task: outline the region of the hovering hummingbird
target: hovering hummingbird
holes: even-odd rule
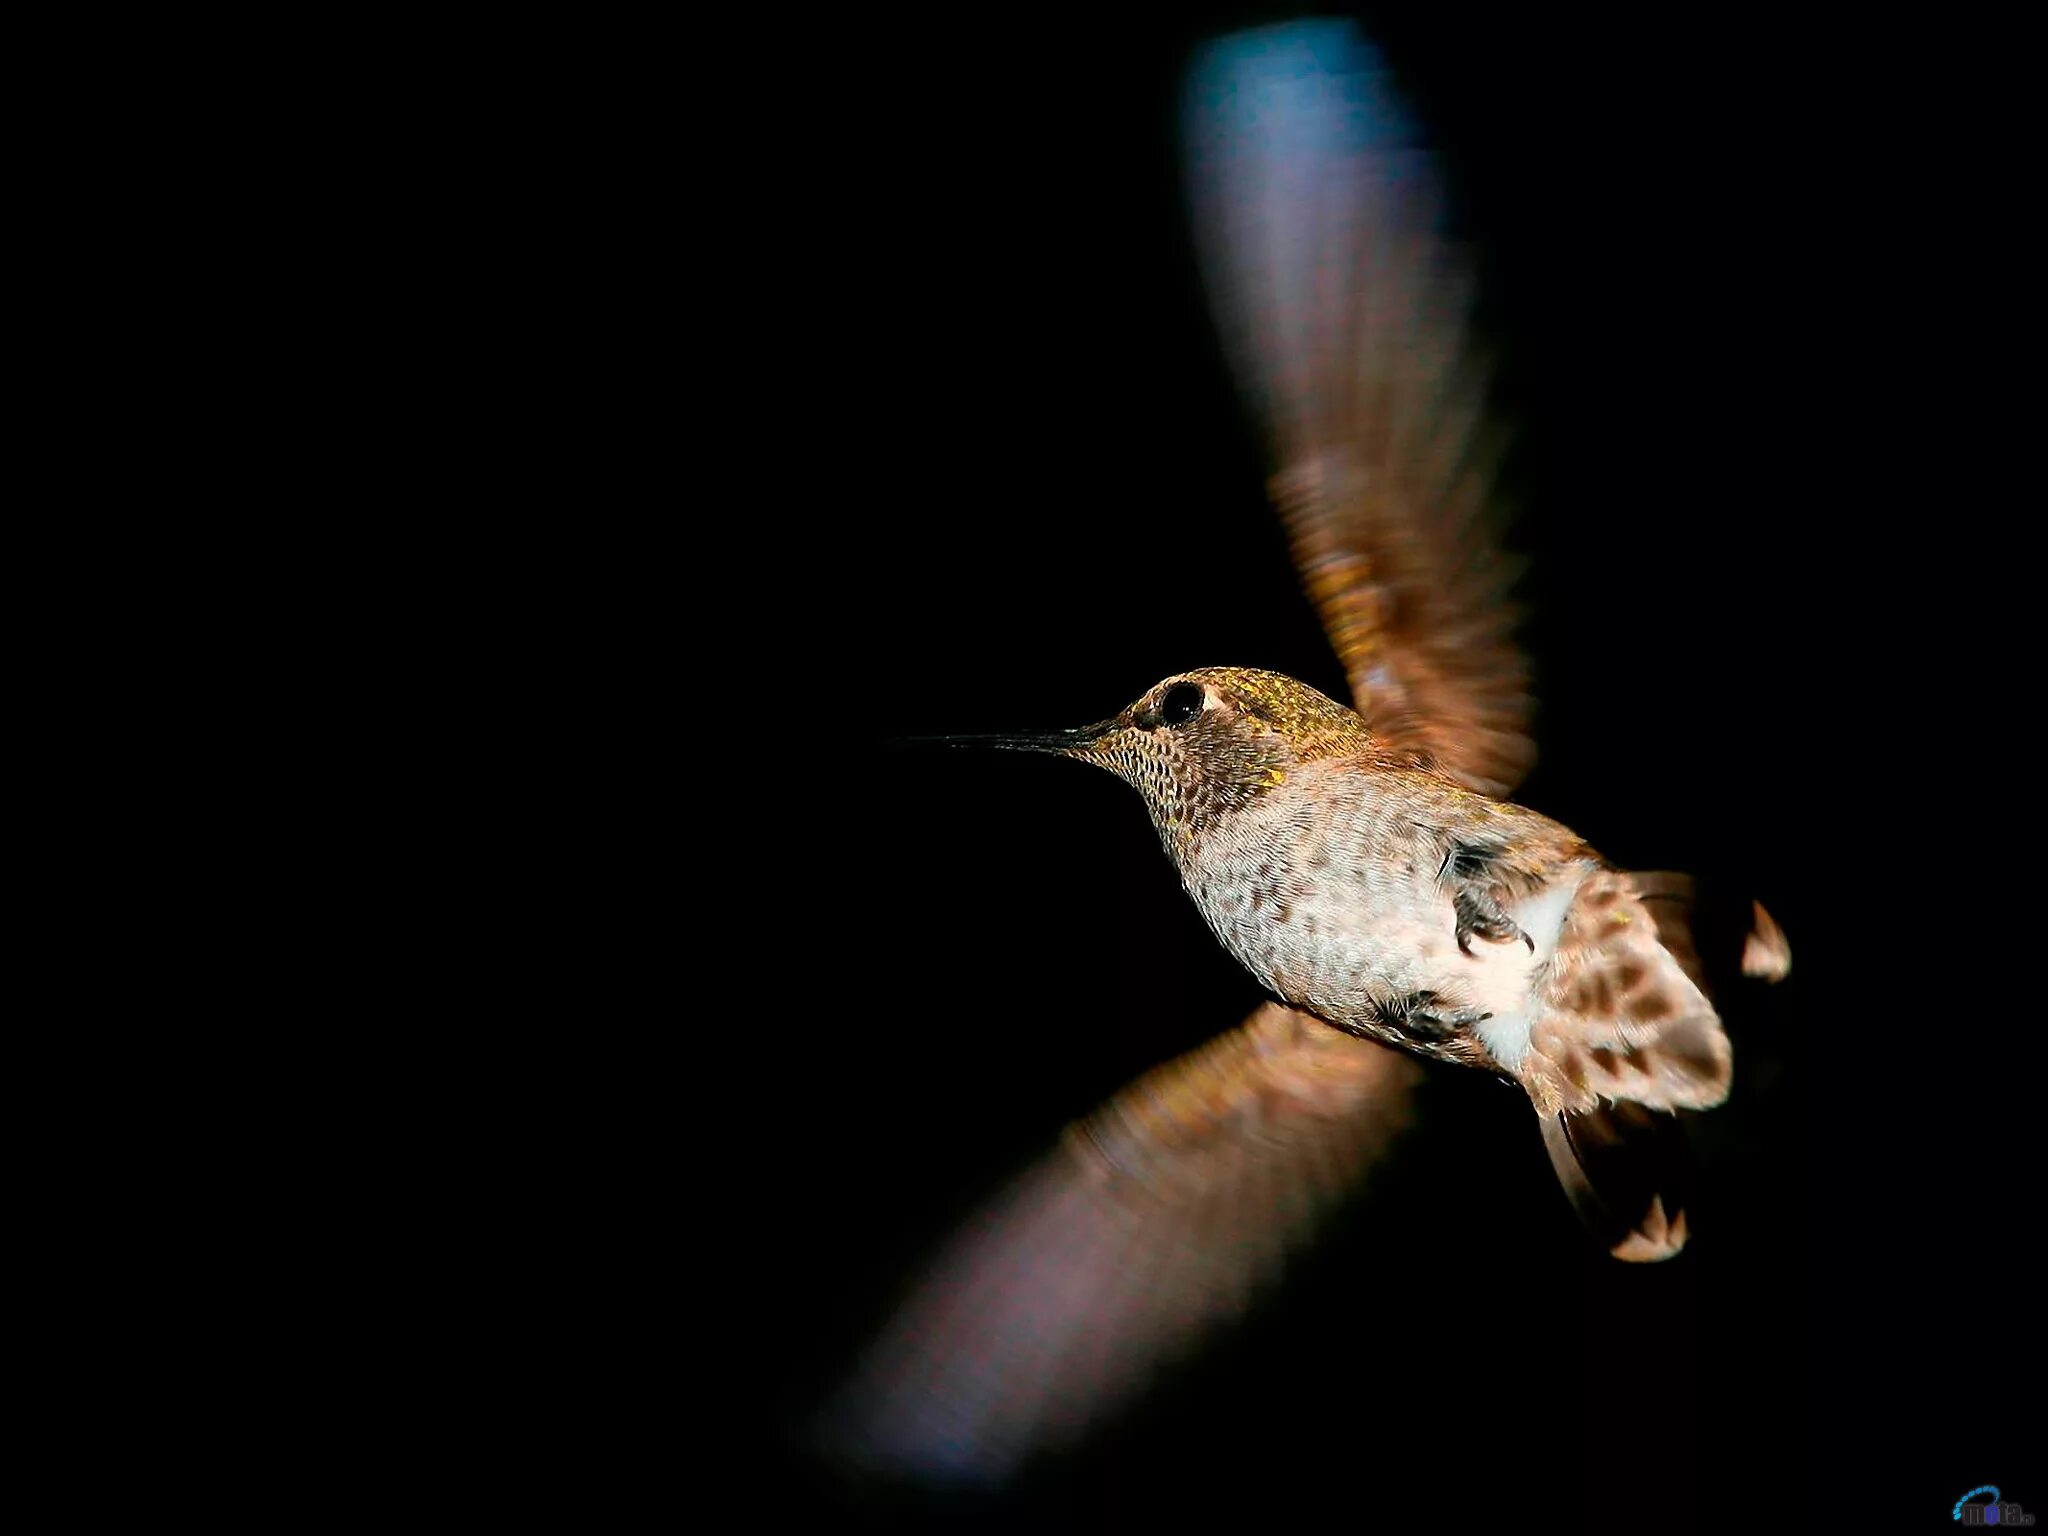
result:
[[[1055,735],[982,738],[983,744],[1063,755],[1108,769],[1137,790],[1186,889],[1223,947],[1277,997],[1236,1030],[1145,1076],[1077,1126],[964,1239],[871,1357],[850,1409],[865,1451],[922,1472],[998,1477],[1030,1449],[1076,1427],[1203,1323],[1234,1311],[1403,1128],[1418,1058],[1492,1071],[1526,1090],[1553,1165],[1578,1211],[1618,1259],[1668,1259],[1687,1242],[1676,1110],[1711,1109],[1729,1093],[1732,1050],[1702,983],[1688,928],[1688,882],[1616,869],[1569,828],[1507,799],[1533,762],[1526,663],[1514,644],[1483,416],[1484,378],[1468,343],[1466,285],[1441,236],[1434,170],[1372,51],[1348,24],[1313,22],[1232,36],[1197,59],[1189,83],[1190,191],[1217,322],[1277,467],[1270,486],[1304,584],[1349,677],[1354,708],[1274,671],[1210,666],[1165,678],[1110,720]],[[1789,949],[1759,905],[1742,969],[1773,980],[1789,966]]]

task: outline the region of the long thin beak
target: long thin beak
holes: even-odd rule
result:
[[[896,738],[894,744],[900,746],[941,746],[1037,752],[1066,755],[1085,749],[1119,727],[1119,721],[1112,719],[1069,730],[1032,734],[1004,734],[954,735]]]

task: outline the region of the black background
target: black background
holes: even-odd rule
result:
[[[1922,637],[1956,612],[1945,550],[2000,554],[1948,472],[1980,439],[1919,409],[1987,382],[1945,339],[1980,325],[1994,269],[1919,253],[1982,238],[1957,154],[2006,130],[1972,117],[1971,70],[1997,41],[1887,38],[1731,15],[1600,20],[1447,6],[1368,18],[1448,160],[1459,228],[1478,256],[1501,413],[1519,434],[1506,469],[1540,702],[1540,764],[1518,794],[1629,867],[1696,870],[1724,894],[1762,896],[1793,938],[1793,979],[1724,999],[1738,1070],[1731,1103],[1697,1123],[1704,1170],[1691,1249],[1666,1267],[1621,1267],[1587,1249],[1515,1093],[1476,1074],[1430,1073],[1421,1129],[1269,1304],[1075,1453],[984,1499],[846,1482],[808,1454],[806,1423],[946,1233],[1058,1132],[1138,1072],[1240,1020],[1260,995],[1203,929],[1124,786],[1064,761],[897,750],[897,735],[1060,726],[1101,718],[1167,673],[1214,663],[1267,666],[1343,690],[1263,497],[1263,464],[1211,338],[1181,201],[1175,91],[1192,42],[1265,14],[1215,10],[1167,25],[1043,13],[796,19],[706,45],[684,92],[683,176],[625,190],[674,207],[718,275],[690,280],[677,355],[640,364],[679,404],[680,553],[626,538],[588,606],[658,588],[690,637],[628,663],[636,730],[681,741],[661,803],[670,862],[638,874],[683,931],[681,1056],[627,1086],[713,1141],[684,1161],[680,1202],[654,1163],[608,1198],[636,1224],[673,1207],[681,1274],[738,1291],[718,1305],[676,1299],[685,1368],[672,1390],[686,1448],[737,1438],[744,1455],[691,1474],[772,1519],[1134,1528],[1310,1518],[1364,1528],[1538,1522],[1564,1529],[1736,1529],[1816,1506],[1891,1529],[1929,1529],[1967,1486],[2022,1474],[2011,1391],[2039,1374],[2039,1330],[2018,1306],[2017,1271],[1958,1258],[1970,1240],[2013,1241],[2035,1218],[1941,1070],[1957,1066],[1955,980],[1922,931],[1951,922],[1952,837],[1981,842],[1970,812],[1899,761],[1944,752],[1982,786],[1967,714],[1914,671]],[[1901,787],[1941,803],[1905,817]],[[635,1034],[615,1066],[642,1076]]]
[[[1213,662],[1275,667],[1342,695],[1343,683],[1264,506],[1262,461],[1214,349],[1181,205],[1174,99],[1187,33],[1042,25],[875,70],[830,141],[832,299],[815,381],[825,438],[788,446],[834,463],[819,532],[776,529],[827,556],[848,589],[790,617],[827,623],[804,684],[861,754],[800,801],[850,983],[826,978],[802,1070],[779,1073],[793,1110],[777,1152],[784,1412],[798,1422],[942,1235],[1058,1130],[1138,1072],[1243,1017],[1260,994],[1201,927],[1128,789],[1069,763],[893,753],[862,736],[1063,725],[1103,717],[1166,673]],[[1624,866],[1690,868],[1753,889],[1799,939],[1814,896],[1801,851],[1816,792],[1799,761],[1801,695],[1785,664],[1807,610],[1780,532],[1828,493],[1815,465],[1801,310],[1819,150],[1765,69],[1695,38],[1484,27],[1483,41],[1437,24],[1380,30],[1451,155],[1465,230],[1481,257],[1504,410],[1521,434],[1509,471],[1541,699],[1542,764],[1519,796],[1578,829]],[[1217,1342],[1130,1417],[995,1501],[943,1500],[943,1514],[1016,1523],[1184,1524],[1296,1509],[1347,1522],[1552,1519],[1570,1529],[1729,1528],[1800,1497],[1806,1370],[1806,1136],[1817,979],[1804,967],[1782,994],[1730,1000],[1740,1069],[1733,1103],[1700,1126],[1708,1170],[1693,1253],[1664,1269],[1623,1268],[1586,1247],[1515,1094],[1475,1074],[1431,1073],[1422,1126],[1380,1185],[1246,1328]],[[819,1477],[806,1496],[889,1520],[933,1507]]]

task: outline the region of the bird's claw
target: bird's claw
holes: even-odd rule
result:
[[[1498,944],[1521,939],[1534,954],[1534,941],[1492,900],[1467,889],[1459,891],[1454,898],[1456,918],[1456,940],[1461,953],[1471,956],[1471,939],[1476,936]]]
[[[1445,1007],[1435,991],[1419,991],[1399,998],[1374,1004],[1380,1023],[1407,1036],[1438,1040],[1493,1017],[1491,1013],[1477,1009]]]

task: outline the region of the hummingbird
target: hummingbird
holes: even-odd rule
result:
[[[1205,1326],[1238,1311],[1403,1132],[1423,1061],[1488,1071],[1523,1089],[1571,1205],[1617,1260],[1664,1261],[1687,1244],[1684,1138],[1673,1112],[1711,1110],[1729,1095],[1733,1054],[1690,937],[1688,880],[1619,869],[1565,825],[1509,799],[1535,760],[1528,664],[1514,640],[1513,563],[1502,552],[1484,369],[1469,336],[1469,280],[1443,234],[1436,167],[1377,54],[1349,22],[1307,22],[1231,35],[1195,58],[1186,92],[1189,196],[1217,329],[1274,464],[1269,488],[1300,576],[1350,682],[1349,704],[1269,669],[1211,665],[1165,677],[1111,718],[1066,732],[954,740],[1070,758],[1108,770],[1137,791],[1179,880],[1220,944],[1273,995],[1238,1028],[1147,1074],[1082,1121],[974,1223],[877,1345],[844,1402],[860,1455],[922,1475],[999,1480],[1031,1452],[1076,1432]],[[1759,904],[1741,963],[1745,974],[1775,980],[1789,968],[1789,946]]]

